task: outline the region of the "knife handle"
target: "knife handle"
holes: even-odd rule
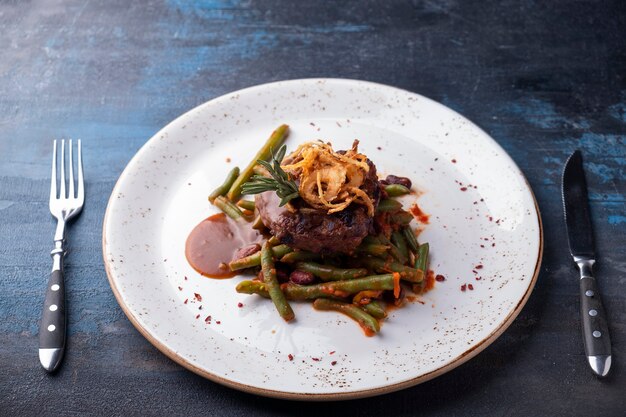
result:
[[[606,376],[609,371],[611,363],[611,345],[606,315],[603,307],[597,282],[593,276],[592,272],[593,260],[576,260],[580,270],[580,288],[581,310],[581,319],[585,351],[591,367],[598,376]]]

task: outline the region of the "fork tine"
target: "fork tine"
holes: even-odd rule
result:
[[[60,193],[59,198],[61,199],[65,199],[66,197],[65,173],[65,141],[66,140],[62,139],[61,146],[61,155],[60,184]]]
[[[78,193],[77,197],[79,201],[79,204],[83,205],[84,199],[84,182],[83,175],[82,154],[81,141],[79,138],[77,141],[78,148],[77,146],[77,158],[78,180],[77,188]]]
[[[75,197],[74,190],[74,180],[73,159],[73,150],[72,141],[70,138],[69,143],[69,194],[68,198],[72,199]]]
[[[50,197],[51,202],[57,198],[57,184],[56,171],[57,149],[57,140],[53,140],[53,146],[52,169],[51,174]]]

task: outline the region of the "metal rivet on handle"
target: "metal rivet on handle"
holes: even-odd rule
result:
[[[51,286],[51,290],[54,291],[58,291],[60,288],[61,287],[57,284],[55,284]]]
[[[596,338],[600,338],[602,334],[601,332],[596,330],[597,331],[593,331],[592,336]]]
[[[587,290],[585,293],[585,295],[589,297],[593,297],[594,296],[594,292],[591,290]]]
[[[591,309],[588,314],[593,317],[597,316],[598,313],[597,310],[593,309]]]
[[[56,311],[58,309],[57,305],[53,304],[49,306],[49,310],[52,311]]]
[[[49,330],[47,331],[53,332],[56,328],[56,326],[54,325],[49,325],[47,329]]]

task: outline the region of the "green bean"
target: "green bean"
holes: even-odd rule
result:
[[[404,211],[400,211],[396,213],[393,213],[390,217],[392,222],[397,224],[401,226],[407,226],[413,220],[413,216],[408,212]]]
[[[241,186],[252,176],[254,168],[257,164],[257,160],[266,160],[270,158],[273,150],[277,150],[286,138],[289,128],[287,125],[283,124],[276,129],[244,170],[240,174],[231,186],[227,196],[231,201],[235,201],[241,196]]]
[[[374,256],[379,256],[384,255],[387,251],[389,247],[387,245],[379,244],[362,244],[357,248],[357,252],[363,254],[368,254]]]
[[[429,247],[429,243],[424,243],[419,246],[416,256],[415,268],[419,270],[423,271],[423,275],[427,273],[428,265]],[[423,280],[418,284],[414,285],[414,292],[421,292],[426,282],[427,281]]]
[[[319,297],[315,297],[315,294],[311,294],[311,292],[305,292],[298,288],[300,286],[296,284],[284,284],[280,287],[288,300],[295,301],[309,300],[315,298],[324,297],[334,299],[342,299],[344,298],[329,294],[320,293]],[[266,298],[270,298],[266,285],[262,282],[254,280],[246,280],[241,282],[236,286],[236,290],[238,293],[249,294],[256,294]]]
[[[273,260],[273,256],[269,242],[265,242],[262,247],[261,252],[261,262],[264,282],[267,290],[279,314],[285,321],[289,321],[295,318],[294,312],[285,297],[276,276],[276,272]]]
[[[374,300],[373,299],[370,303],[363,305],[359,306],[365,311],[372,316],[377,319],[381,319],[386,317],[388,315],[387,314],[383,306],[378,302]]]
[[[318,259],[322,256],[313,252],[303,251],[295,251],[288,253],[280,259],[281,262],[286,263],[293,263],[301,261],[313,261]]]
[[[271,246],[275,246],[280,244],[280,240],[275,236],[271,236],[268,240]]]
[[[385,189],[385,191],[389,197],[396,197],[408,194],[410,193],[410,190],[406,187],[400,184],[392,184],[385,186],[384,191]]]
[[[387,261],[379,258],[370,257],[362,259],[362,263],[368,268],[380,273],[391,272],[395,272],[399,273],[402,279],[410,282],[417,283],[422,281],[424,275],[423,271],[403,265],[399,263],[391,261]]]
[[[235,180],[239,175],[240,171],[239,167],[234,167],[228,174],[224,182],[211,193],[208,198],[211,203],[213,203],[215,199],[219,196],[224,196],[229,190]]]
[[[416,259],[415,268],[422,271],[426,273],[428,267],[429,245],[428,243],[424,243],[419,246]]]
[[[381,241],[379,237],[374,235],[368,235],[363,239],[362,243],[365,244],[381,244]]]
[[[236,287],[236,292],[240,293],[249,294],[257,294],[265,298],[269,298],[269,294],[265,285],[265,284],[259,281],[244,280],[238,283]]]
[[[417,241],[416,237],[413,231],[410,227],[406,226],[407,227],[402,228],[402,232],[407,243],[410,248],[413,252],[417,253],[419,245]]]
[[[407,247],[407,243],[403,235],[400,231],[393,231],[391,237],[391,241],[396,249],[400,256],[401,257],[397,258],[400,263],[405,264],[409,258],[409,252]]]
[[[393,290],[395,283],[393,274],[386,274],[382,275],[375,275],[343,281],[335,281],[306,286],[291,283],[283,284],[283,288],[286,294],[292,299],[302,300],[333,296],[338,297],[347,296],[365,290]]]
[[[231,261],[229,264],[230,271],[234,271],[249,268],[261,265],[261,252],[257,252],[253,254],[246,257]],[[293,250],[288,245],[278,245],[271,248],[272,253],[275,258],[279,259]]]
[[[394,259],[398,261],[399,263],[404,264],[406,263],[407,259],[397,247],[385,236],[381,234],[379,238],[380,238],[381,242],[387,245],[388,247],[388,251]]]
[[[255,209],[255,202],[250,200],[239,200],[237,203],[238,206],[242,208],[247,210],[254,211]]]
[[[296,264],[296,269],[307,272],[309,272],[318,277],[324,281],[330,281],[349,280],[365,276],[368,274],[367,269],[363,268],[348,269],[338,268],[313,262],[300,262]]]
[[[402,208],[402,204],[398,201],[393,199],[384,199],[379,202],[376,212],[394,212],[401,209]]]
[[[344,314],[357,321],[367,333],[378,333],[380,329],[380,325],[376,319],[358,307],[352,304],[334,300],[319,298],[314,301],[313,306],[315,309],[325,311],[336,311]]]
[[[234,204],[223,196],[219,196],[215,198],[213,204],[219,208],[228,216],[234,220],[240,221],[245,219],[243,214],[241,210]]]

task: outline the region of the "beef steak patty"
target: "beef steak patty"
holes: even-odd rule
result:
[[[368,217],[366,208],[362,205],[352,204],[343,211],[331,214],[311,209],[300,199],[293,201],[297,210],[291,211],[284,207],[279,207],[280,199],[274,192],[265,192],[256,196],[256,207],[264,223],[281,242],[293,248],[319,253],[351,253],[371,231],[373,227],[373,218]],[[380,196],[380,189],[377,178],[375,165],[368,161],[370,168],[368,175],[362,188],[371,198],[376,209]]]

